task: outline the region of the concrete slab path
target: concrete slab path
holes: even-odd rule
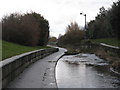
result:
[[[59,48],[59,51],[48,56],[44,58],[39,60],[31,65],[22,72],[24,73],[22,73],[14,80],[7,86],[5,87],[8,88],[57,88],[57,85],[55,75],[55,67],[58,59],[63,55],[66,50],[67,49]]]

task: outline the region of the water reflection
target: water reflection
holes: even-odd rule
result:
[[[119,77],[116,76],[111,74],[108,64],[104,60],[100,59],[96,56],[93,54],[77,54],[79,55],[75,55],[65,56],[59,60],[59,61],[56,68],[56,77],[58,85],[58,88],[109,88],[120,87],[120,82]]]

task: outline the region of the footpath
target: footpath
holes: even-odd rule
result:
[[[57,62],[58,59],[63,55],[64,55],[64,53],[66,50],[67,49],[59,48],[59,51],[48,56],[44,58],[39,60],[31,65],[27,68],[14,80],[8,85],[7,84],[6,88],[57,88],[57,85],[55,75],[55,69]]]

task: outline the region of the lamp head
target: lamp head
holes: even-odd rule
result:
[[[81,16],[83,13],[80,13]]]

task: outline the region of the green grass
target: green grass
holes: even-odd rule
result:
[[[104,38],[102,39],[92,39],[91,41],[94,43],[103,43],[114,46],[120,47],[120,41],[114,38]]]
[[[24,46],[12,43],[4,41],[3,40],[1,45],[0,43],[0,47],[2,44],[2,51],[1,49],[2,53],[2,60],[3,60],[10,57],[21,54],[27,52],[39,49],[47,48],[51,48],[46,46],[39,47],[41,46],[34,47]],[[0,58],[0,60],[1,60],[1,59]]]

